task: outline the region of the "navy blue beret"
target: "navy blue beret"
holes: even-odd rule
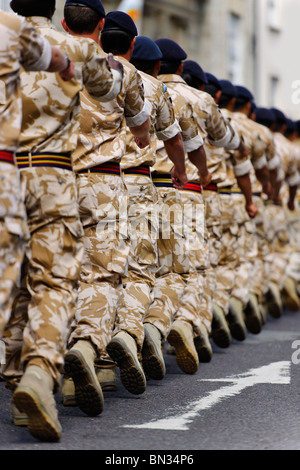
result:
[[[138,32],[135,24],[131,17],[127,13],[120,11],[111,11],[106,15],[105,19],[105,23],[102,32],[113,30],[120,30],[128,33],[133,36],[137,36]]]
[[[221,90],[222,88],[219,80],[213,74],[206,72],[207,83],[213,85],[217,88]]]
[[[166,39],[162,38],[155,41],[156,45],[157,44],[161,51],[163,56],[162,59],[163,61],[170,62],[184,61],[187,57],[187,55],[185,51],[174,41],[170,39]]]
[[[256,121],[259,122],[267,122],[271,123],[276,121],[276,117],[274,113],[270,109],[262,107],[257,107],[256,112]]]
[[[199,80],[203,83],[206,84],[208,83],[205,72],[203,70],[200,65],[196,62],[191,60],[186,60],[188,61],[183,62],[183,71],[184,73],[188,73],[193,77],[194,77]]]
[[[80,1],[72,0],[66,0],[65,7],[70,6],[84,7],[88,7],[94,10],[98,13],[103,17],[105,17],[105,10],[100,0],[78,0]]]
[[[220,80],[219,82],[221,86],[222,90],[222,95],[225,95],[229,97],[237,97],[237,91],[235,86],[228,80]]]
[[[274,113],[276,120],[277,123],[282,123],[286,124],[286,117],[282,111],[276,108],[271,108],[271,111]]]
[[[154,61],[162,59],[162,53],[160,49],[155,42],[151,39],[145,36],[137,36],[135,42],[132,59]]]
[[[254,100],[254,96],[252,94],[247,88],[242,86],[237,86],[236,84],[237,97],[247,101],[252,101]]]
[[[296,122],[292,120],[289,118],[287,118],[286,121],[287,127],[287,131],[292,132],[296,131],[297,130],[297,126]]]

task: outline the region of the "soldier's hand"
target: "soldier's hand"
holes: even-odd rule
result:
[[[113,54],[109,53],[107,59],[108,57],[108,61],[110,68],[118,71],[123,78],[123,65],[118,60],[114,59],[114,58]]]
[[[75,73],[75,66],[73,61],[71,60],[73,59],[69,59],[69,64],[67,68],[64,70],[65,71],[59,72],[60,77],[65,81],[69,81],[70,80],[74,77]]]
[[[249,151],[244,142],[242,138],[241,138],[240,142],[240,146],[238,147],[238,151],[241,158],[244,158],[248,156],[249,152]]]
[[[288,204],[288,209],[293,212],[295,209],[295,205],[293,200],[289,200],[287,206]]]
[[[139,138],[135,136],[134,135],[134,140],[138,147],[142,149],[146,147],[150,144],[150,138],[149,134],[143,139]]]
[[[210,184],[212,179],[212,177],[211,173],[207,171],[206,175],[205,173],[204,175],[203,172],[198,172],[200,180],[201,185],[204,187]]]
[[[250,218],[255,218],[256,214],[257,216],[258,210],[255,204],[253,203],[249,204],[246,204],[246,210]]]
[[[183,189],[186,185],[188,181],[188,180],[187,176],[185,172],[180,172],[174,167],[171,173],[173,186],[177,189]]]

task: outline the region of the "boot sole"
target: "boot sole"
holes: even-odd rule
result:
[[[146,379],[144,374],[141,368],[141,366],[137,365],[134,359],[127,349],[125,344],[122,344],[120,340],[113,339],[107,346],[107,351],[113,361],[116,362],[120,370],[120,378],[122,383],[127,390],[131,393],[137,395],[144,393],[146,389]]]
[[[31,388],[19,386],[13,396],[13,400],[18,409],[27,415],[28,419],[27,426],[28,430],[32,436],[42,441],[57,442],[61,436],[61,432],[57,428],[44,408],[35,392]]]
[[[175,348],[176,352],[176,361],[178,365],[182,371],[188,374],[193,374],[197,372],[199,364],[195,357],[193,353],[187,346],[183,336],[178,330],[172,329],[168,336],[168,342]]]
[[[250,316],[247,318],[246,316],[246,325],[249,332],[253,334],[258,334],[261,332],[262,328],[262,326],[260,318],[256,316]]]
[[[75,398],[77,406],[86,414],[89,416],[96,416],[102,413],[104,405],[104,398],[99,383],[95,379],[90,369],[81,353],[78,351],[69,351],[65,357],[65,372],[73,379],[75,387]]]
[[[235,324],[230,324],[229,326],[232,337],[238,341],[244,341],[246,338],[247,333],[243,326],[237,323],[233,323]]]
[[[212,351],[204,344],[203,343],[200,338],[195,338],[194,342],[196,350],[198,354],[199,362],[204,363],[208,363],[211,361],[212,357]]]
[[[218,347],[223,348],[227,348],[230,346],[231,342],[231,337],[230,333],[225,330],[224,328],[216,326],[215,321],[213,319],[211,336],[214,342]]]
[[[143,368],[147,376],[153,379],[158,380],[162,380],[164,377],[166,372],[165,367],[164,361],[159,357],[159,353],[155,345],[148,336],[146,331],[142,351],[142,358]]]

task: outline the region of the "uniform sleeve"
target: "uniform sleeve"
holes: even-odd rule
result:
[[[124,88],[126,89],[125,106],[125,115],[126,123],[129,128],[142,125],[150,116],[152,107],[149,101],[145,98],[143,80],[137,69],[133,68],[127,68],[126,71]]]
[[[238,136],[228,121],[226,121],[221,111],[212,98],[208,104],[209,110],[207,117],[206,124],[206,131],[208,135],[208,139],[211,144],[212,145],[219,148],[224,147],[227,149],[236,149],[239,145],[240,141]]]
[[[36,71],[47,70],[50,64],[51,60],[52,53],[51,46],[47,39],[43,37],[31,26],[24,20],[22,23],[20,33],[20,37],[21,55],[20,62],[23,67],[26,71]]]
[[[193,116],[193,109],[190,103],[183,100],[181,108],[181,113],[179,121],[180,126],[181,130],[182,138],[183,143],[185,152],[189,153],[197,149],[203,145],[203,139],[198,129],[197,125]]]
[[[122,78],[119,72],[111,69],[108,62],[106,54],[100,52],[96,44],[92,39],[88,43],[87,54],[84,63],[83,74],[84,84],[86,89],[91,96],[101,102],[107,102],[112,100],[120,93],[122,86]]]
[[[156,102],[158,103],[157,107],[157,111],[155,127],[156,134],[158,139],[163,141],[168,140],[176,136],[180,131],[180,127],[178,122],[175,117],[175,114],[171,99],[165,84],[161,84],[157,90]]]

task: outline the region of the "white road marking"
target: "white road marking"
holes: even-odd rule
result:
[[[272,363],[262,367],[250,370],[242,374],[219,379],[203,379],[203,381],[220,382],[228,382],[231,384],[210,392],[207,396],[192,402],[186,406],[185,412],[167,418],[161,419],[138,425],[127,425],[121,426],[126,428],[149,429],[172,430],[189,430],[189,424],[198,416],[200,412],[208,409],[219,403],[223,400],[237,395],[247,388],[260,384],[281,384],[285,385],[290,384],[290,371],[291,361],[281,361]]]

